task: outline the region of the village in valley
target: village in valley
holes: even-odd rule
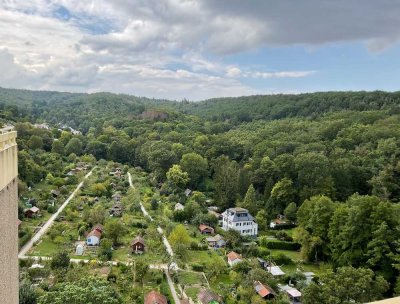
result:
[[[123,297],[147,303],[199,303],[203,304],[226,303],[239,291],[247,290],[251,303],[262,303],[266,300],[285,299],[291,303],[301,303],[301,289],[309,284],[319,272],[330,266],[323,263],[309,264],[302,261],[299,250],[301,246],[292,239],[296,223],[290,210],[268,223],[257,223],[257,219],[245,208],[237,207],[221,210],[207,194],[187,188],[180,188],[170,184],[155,184],[140,167],[133,168],[113,162],[97,161],[88,156],[83,156],[65,167],[65,176],[61,182],[52,178],[51,173],[36,187],[25,191],[20,205],[24,206],[19,223],[21,249],[29,246],[21,262],[21,276],[29,275],[36,285],[42,287],[57,283],[57,275],[80,278],[90,275],[102,277],[116,286]],[[32,236],[41,232],[46,223],[57,213],[54,222],[30,248],[29,241]],[[66,270],[62,260],[70,260],[72,269]],[[78,184],[78,191],[73,191]]]

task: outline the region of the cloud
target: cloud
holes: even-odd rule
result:
[[[400,3],[388,0],[372,1],[340,0],[275,1],[259,0],[248,2],[237,0],[164,0],[87,0],[30,0],[0,1],[0,67],[7,72],[0,76],[2,86],[22,87],[36,89],[55,89],[73,91],[111,91],[158,97],[199,99],[211,97],[261,93],[251,87],[245,79],[262,79],[266,82],[272,78],[295,78],[308,77],[317,72],[312,69],[300,70],[291,69],[271,71],[266,65],[252,70],[238,62],[226,64],[224,59],[230,55],[253,51],[265,47],[275,47],[299,45],[318,46],[330,43],[349,41],[363,42],[372,51],[377,52],[399,42]]]

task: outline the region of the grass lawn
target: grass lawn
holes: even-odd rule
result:
[[[185,285],[201,284],[205,284],[206,282],[204,277],[202,273],[194,272],[183,271],[179,271],[178,275],[178,280],[180,284]]]
[[[208,265],[215,259],[223,259],[222,257],[218,255],[215,251],[208,250],[204,251],[200,251],[190,250],[188,256],[188,258],[186,262],[189,264],[197,264]]]
[[[272,255],[276,255],[281,253],[284,254],[290,258],[295,261],[298,261],[302,259],[301,257],[301,253],[298,251],[283,250],[273,249],[268,249],[271,253]]]
[[[55,243],[49,239],[45,237],[42,241],[29,252],[29,255],[38,256],[51,256],[64,248],[64,246]]]
[[[196,301],[197,300],[197,296],[199,291],[199,288],[197,287],[187,287],[189,288],[185,288],[185,292],[188,297],[192,298],[193,301]]]

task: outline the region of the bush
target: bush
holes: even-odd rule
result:
[[[205,268],[205,265],[203,264],[191,264],[192,270],[194,271],[203,272]]]
[[[276,236],[279,240],[283,241],[292,242],[293,240],[293,239],[287,232],[283,231],[278,231],[277,233],[276,231]]]
[[[299,243],[282,241],[274,240],[270,240],[266,241],[264,246],[269,249],[273,249],[288,250],[297,251],[299,250],[301,246]]]
[[[282,253],[272,256],[273,259],[276,264],[280,265],[284,264],[285,265],[289,265],[294,264],[294,261],[289,257]]]

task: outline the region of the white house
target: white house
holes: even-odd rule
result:
[[[258,232],[258,225],[248,211],[248,210],[241,208],[231,208],[226,210],[226,211],[222,213],[222,229],[227,231],[231,229],[238,231],[242,235],[257,236]]]
[[[76,247],[75,255],[76,254],[78,256],[82,256],[84,252],[84,246],[82,244],[78,244]]]
[[[98,246],[100,241],[101,236],[101,232],[95,229],[94,229],[87,235],[87,238],[86,242],[88,246]]]
[[[183,211],[184,209],[184,205],[183,205],[180,203],[176,203],[174,207],[174,210],[177,211]]]

